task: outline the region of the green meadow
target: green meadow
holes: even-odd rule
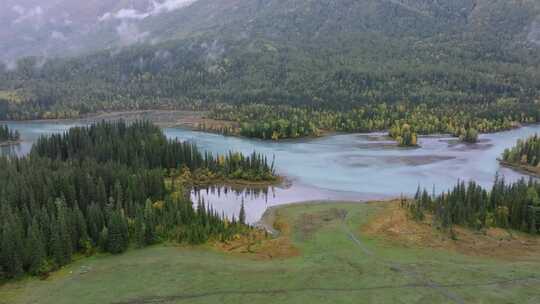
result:
[[[28,278],[0,285],[0,304],[66,304],[123,303],[128,304],[163,303],[415,303],[540,303],[540,257],[513,261],[468,256],[448,251],[424,248],[414,248],[394,244],[380,237],[363,235],[360,228],[385,207],[383,203],[362,204],[356,203],[308,203],[286,206],[267,212],[265,221],[279,220],[282,228],[288,227],[279,237],[287,237],[300,254],[269,259],[254,258],[248,254],[222,252],[209,245],[196,247],[162,245],[129,251],[120,255],[101,255],[80,259],[45,279]]]

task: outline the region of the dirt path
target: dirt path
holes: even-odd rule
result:
[[[443,286],[429,279],[415,271],[407,269],[402,265],[394,261],[390,261],[379,258],[380,261],[392,269],[409,277],[415,280],[415,281],[422,282],[419,286],[437,290],[439,293],[455,303],[460,304],[465,304],[465,300],[455,293],[447,289]],[[375,256],[372,251],[359,240],[350,230],[347,225],[346,220],[346,216],[345,214],[342,220],[343,227],[349,239],[353,241],[358,248],[360,248],[363,253],[369,256]]]

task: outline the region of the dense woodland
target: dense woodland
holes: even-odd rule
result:
[[[434,223],[442,229],[451,231],[452,225],[460,225],[480,230],[485,228],[494,227],[514,229],[533,234],[537,234],[540,230],[540,183],[532,180],[527,181],[523,179],[514,183],[506,183],[503,179],[497,178],[490,192],[473,182],[460,182],[451,190],[438,196],[430,195],[427,190],[422,191],[418,189],[413,201],[402,200],[402,206],[408,209],[412,217],[417,220],[424,220],[426,213],[432,214]]]
[[[16,130],[14,131],[10,129],[7,125],[0,125],[0,143],[5,142],[9,142],[18,141],[20,138],[20,134]]]
[[[416,105],[411,103],[383,104],[368,105],[354,108],[347,111],[321,110],[303,107],[257,105],[237,106],[216,106],[209,116],[215,119],[231,121],[239,123],[239,128],[227,127],[222,127],[216,130],[209,130],[230,134],[236,133],[244,136],[268,139],[297,138],[305,136],[318,136],[323,131],[354,132],[366,132],[390,130],[390,135],[396,139],[399,135],[403,126],[407,124],[413,133],[424,135],[438,133],[451,134],[468,142],[476,142],[479,132],[484,133],[500,131],[517,127],[521,123],[540,122],[540,106],[533,104],[521,104],[514,100],[508,99],[493,103],[488,103],[481,105],[455,104],[422,104]]]
[[[253,179],[271,178],[273,171],[264,158],[256,154],[249,157],[231,153],[227,156],[214,156],[200,151],[192,144],[168,140],[158,128],[146,122],[139,122],[128,125],[122,122],[112,123],[103,122],[89,127],[74,128],[65,134],[42,137],[28,156],[21,158],[0,158],[0,278],[14,278],[26,272],[35,275],[43,275],[68,263],[78,254],[90,255],[98,251],[114,253],[121,253],[131,246],[140,247],[166,241],[195,244],[203,243],[210,239],[223,241],[250,229],[245,223],[245,213],[241,212],[237,219],[228,220],[200,201],[195,206],[180,183],[166,183],[166,180],[174,179],[176,170],[206,171],[222,177]]]
[[[534,167],[540,172],[540,136],[537,134],[524,140],[518,140],[517,144],[513,148],[505,150],[503,154],[502,160],[510,164],[519,166],[524,165]]]
[[[191,108],[210,103],[246,104],[261,103],[272,105],[315,106],[323,109],[346,110],[367,104],[409,102],[415,104],[426,103],[443,104],[450,103],[483,105],[507,98],[515,98],[517,103],[531,103],[537,98],[540,86],[535,69],[525,69],[519,64],[491,64],[487,62],[435,63],[429,54],[432,50],[420,50],[414,54],[426,60],[416,65],[410,62],[412,54],[407,54],[402,61],[390,61],[384,65],[379,63],[389,58],[378,58],[372,54],[375,50],[366,50],[350,41],[338,41],[340,47],[353,49],[354,53],[344,58],[330,49],[307,44],[303,49],[281,47],[277,44],[263,41],[251,43],[249,49],[240,43],[222,46],[226,52],[218,59],[210,61],[204,56],[209,50],[185,46],[198,44],[194,41],[189,43],[131,48],[114,55],[104,52],[80,58],[48,61],[42,65],[37,58],[21,59],[15,70],[0,70],[0,119],[59,118],[101,111],[156,108]],[[407,46],[390,46],[374,43],[374,48],[392,47],[398,53]],[[368,63],[361,56],[369,56],[373,61]],[[391,56],[385,52],[379,55]]]
[[[55,134],[45,137],[41,137],[35,144],[32,151],[39,156],[66,161],[71,160],[81,161],[89,157],[101,162],[110,161],[132,167],[138,167],[151,169],[160,168],[165,168],[170,170],[187,168],[195,174],[201,171],[208,171],[221,178],[230,179],[238,178],[255,181],[262,180],[271,180],[275,179],[273,162],[269,164],[265,157],[254,152],[250,157],[231,152],[225,155],[216,155],[206,152],[202,152],[192,143],[167,139],[160,128],[148,122],[136,122],[128,125],[124,122],[103,122],[84,128],[72,128],[64,134]]]

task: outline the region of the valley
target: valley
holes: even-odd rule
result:
[[[191,303],[472,303],[540,303],[540,1],[534,0],[5,0],[0,1],[0,304],[96,303],[111,304]]]

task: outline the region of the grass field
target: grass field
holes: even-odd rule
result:
[[[48,280],[29,279],[0,286],[0,304],[36,303],[79,303],[142,303],[376,303],[540,303],[540,256],[510,261],[462,254],[451,251],[398,245],[380,237],[363,235],[361,227],[386,208],[386,203],[357,204],[351,203],[310,203],[284,207],[269,213],[268,220],[276,219],[283,232],[279,238],[287,238],[299,254],[271,259],[249,254],[225,253],[207,246],[193,248],[169,246],[160,246],[130,251],[120,256],[100,256],[82,259],[54,274]]]

